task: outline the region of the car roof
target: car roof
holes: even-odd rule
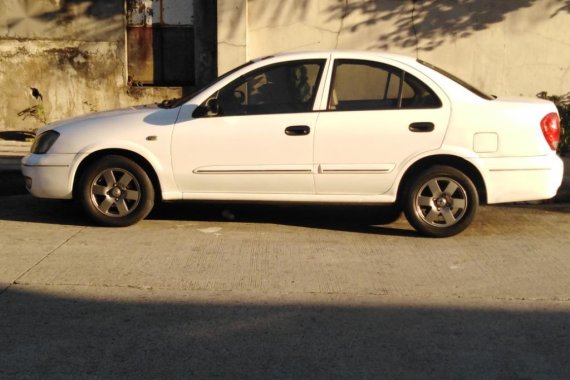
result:
[[[416,58],[408,55],[394,53],[383,51],[372,51],[350,50],[317,50],[313,51],[280,52],[263,58],[273,57],[286,58],[304,57],[308,55],[332,55],[335,57],[342,57],[375,58],[381,57],[384,58],[391,59],[403,62],[417,62]]]

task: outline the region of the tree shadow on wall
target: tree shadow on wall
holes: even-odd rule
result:
[[[559,7],[552,13],[551,18],[552,18],[563,12],[565,12],[570,13],[570,0],[566,0],[564,1],[559,1],[563,4],[556,3],[559,4]]]
[[[329,20],[340,18],[345,20],[344,27],[351,32],[355,32],[361,28],[375,25],[382,22],[391,22],[397,27],[390,32],[382,33],[377,39],[374,48],[387,49],[393,47],[410,48],[418,43],[418,50],[430,51],[440,46],[449,38],[466,38],[477,32],[504,21],[507,15],[521,9],[533,6],[538,0],[496,1],[491,8],[490,2],[475,0],[448,1],[434,0],[423,0],[407,1],[383,0],[361,1],[352,2],[339,0],[327,10],[330,14]],[[570,13],[570,0],[568,0],[563,7],[552,7],[551,18],[565,11]],[[351,22],[351,17],[356,20],[360,21]]]
[[[25,2],[9,10],[11,16],[7,25],[10,30],[18,27],[37,30],[43,24],[42,32],[49,38],[50,34],[72,24],[80,18],[86,18],[101,21],[109,21],[105,23],[98,22],[94,24],[79,21],[74,28],[76,35],[85,40],[107,40],[108,36],[119,32],[123,27],[123,23],[117,20],[118,16],[123,17],[124,11],[123,1],[68,0],[52,1],[41,0],[43,1]]]
[[[570,13],[570,0],[522,0],[500,1],[462,0],[334,0],[321,10],[325,15],[322,20],[327,22],[340,21],[339,26],[343,32],[354,33],[362,28],[384,23],[396,26],[388,29],[372,40],[371,48],[387,49],[396,47],[403,48],[411,48],[420,40],[419,50],[432,50],[440,46],[450,38],[464,38],[505,20],[506,15],[542,2],[547,8],[547,12],[544,16],[545,20],[560,16],[564,13]],[[12,17],[8,27],[12,27],[28,18],[52,24],[54,28],[71,23],[78,17],[84,16],[98,20],[108,19],[112,31],[101,28],[99,22],[96,29],[81,25],[86,38],[95,38],[106,35],[122,27],[113,18],[124,13],[124,1],[62,0],[52,4],[45,13],[34,14],[38,6],[35,1],[24,7],[24,12],[30,13],[25,17]],[[315,0],[266,1],[262,0],[249,0],[250,8],[255,13],[250,17],[267,19],[272,26],[287,24],[291,22],[302,22],[318,27],[318,20],[306,19]],[[246,12],[230,20],[229,30],[233,33],[237,32]]]
[[[504,21],[508,14],[538,4],[540,0],[495,1],[465,0],[338,0],[329,2],[329,6],[324,8],[326,22],[340,21],[339,27],[342,33],[354,33],[365,27],[370,27],[384,22],[391,26],[377,36],[375,41],[371,35],[371,48],[379,49],[402,48],[410,48],[421,42],[417,49],[427,51],[437,48],[451,38],[464,38]],[[298,21],[315,26],[315,21],[307,19],[306,12],[312,0],[302,0],[282,2],[264,2],[261,7],[261,0],[249,0],[253,4],[260,4],[255,9],[254,18],[266,18],[274,26]],[[548,0],[545,5],[549,12],[543,16],[546,20],[559,16],[563,13],[570,13],[570,0]]]

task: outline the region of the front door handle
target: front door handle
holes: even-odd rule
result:
[[[310,133],[310,126],[298,125],[296,126],[290,126],[285,129],[285,134],[290,136],[307,135]]]
[[[412,132],[429,132],[433,131],[435,127],[434,123],[428,122],[416,122],[418,123],[413,123],[409,125],[409,130]]]

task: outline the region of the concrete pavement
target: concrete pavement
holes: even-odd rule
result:
[[[219,205],[178,204],[161,206],[147,220],[128,228],[100,228],[87,225],[84,216],[68,202],[36,200],[25,194],[0,199],[0,379],[154,379],[158,378],[289,379],[313,378],[340,379],[567,379],[570,372],[570,262],[568,258],[570,205],[482,207],[472,226],[463,234],[446,239],[428,239],[417,236],[403,219],[385,226],[376,225],[376,210],[364,208],[233,205],[234,221],[224,219]]]

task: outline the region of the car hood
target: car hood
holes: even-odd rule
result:
[[[179,108],[169,109],[160,108],[155,104],[149,105],[134,106],[126,108],[94,113],[57,121],[46,125],[39,129],[37,134],[50,130],[56,130],[61,133],[69,128],[79,128],[94,125],[130,121],[136,121],[152,123],[161,123],[159,125],[174,124]]]
[[[142,141],[145,137],[152,135],[166,137],[171,135],[171,131],[179,112],[180,108],[167,109],[161,108],[156,105],[145,105],[110,111],[90,114],[49,124],[39,130],[38,134],[50,130],[54,130],[60,133],[60,136],[50,151],[54,153],[76,153],[82,151],[89,151],[91,147],[103,144],[107,141]]]

